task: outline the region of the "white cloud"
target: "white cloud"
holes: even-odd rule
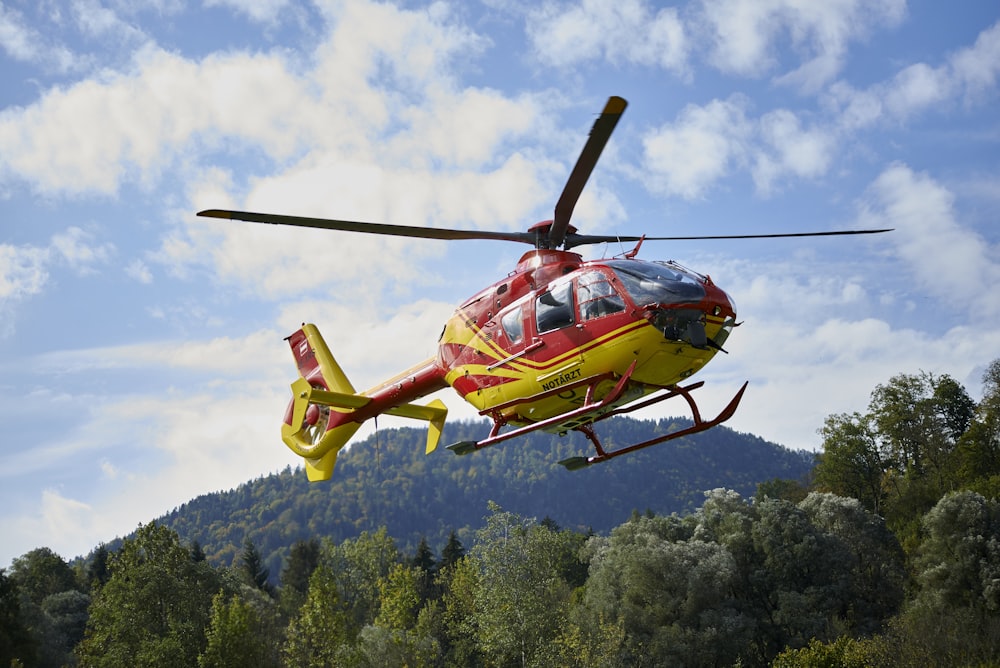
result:
[[[700,197],[718,179],[724,176],[745,160],[748,138],[753,128],[745,115],[745,101],[737,95],[725,101],[715,100],[702,107],[689,105],[682,110],[676,123],[663,126],[647,135],[643,141],[645,169],[649,172],[646,183],[651,190],[692,199]]]
[[[280,351],[283,334],[270,330],[261,330],[242,337],[222,337],[201,341],[166,341],[83,349],[48,352],[36,358],[33,363],[41,373],[88,373],[108,369],[181,369],[231,377],[257,376],[270,373],[283,361]]]
[[[975,43],[972,47],[960,50],[949,59],[949,63],[957,78],[964,84],[967,96],[971,98],[976,98],[984,92],[995,89],[998,75],[1000,75],[1000,21],[979,34]]]
[[[865,200],[862,221],[863,226],[892,227],[896,230],[891,236],[898,257],[905,262],[924,290],[949,305],[992,317],[1000,316],[1000,294],[983,286],[1000,285],[1000,264],[996,260],[998,251],[977,234],[962,226],[956,219],[953,205],[954,195],[925,173],[917,173],[901,163],[886,169],[872,185]]]
[[[753,170],[754,181],[759,192],[766,194],[770,192],[776,180],[787,174],[805,178],[819,177],[828,170],[835,147],[835,138],[830,132],[817,128],[803,129],[797,116],[787,110],[777,110],[764,115],[760,120],[760,130],[765,148],[757,153]]]
[[[58,72],[70,71],[80,64],[73,53],[61,45],[53,43],[28,24],[21,13],[4,4],[0,4],[0,46],[11,58],[20,61],[38,64],[45,68],[50,68]]]
[[[228,7],[239,13],[244,14],[251,20],[267,24],[275,23],[283,13],[289,12],[291,3],[287,0],[205,0],[205,5],[209,7],[218,6]]]
[[[634,64],[657,67],[676,72],[685,72],[689,47],[685,28],[677,10],[672,7],[658,10],[643,0],[626,0],[610,3],[599,0],[585,0],[580,4],[548,2],[529,12],[526,27],[535,51],[544,62],[559,67],[566,67],[602,57],[615,64]]]
[[[890,80],[873,85],[864,90],[857,90],[845,82],[837,82],[828,91],[826,101],[839,116],[839,123],[845,129],[853,131],[887,120],[904,121],[933,109],[950,107],[962,99],[968,104],[981,104],[995,93],[1000,66],[1000,22],[979,33],[973,46],[961,49],[947,57],[941,65],[933,66],[926,63],[914,63],[903,68]]]
[[[103,244],[95,244],[91,243],[93,235],[77,227],[70,227],[65,232],[54,235],[51,241],[51,248],[57,256],[78,272],[89,273],[94,265],[107,263],[115,251],[114,245],[109,243]]]
[[[741,378],[750,379],[750,384],[740,409],[729,425],[794,448],[818,449],[821,440],[816,431],[829,414],[865,410],[872,390],[898,373],[915,373],[922,370],[964,379],[974,375],[975,370],[990,361],[989,352],[1000,350],[1000,330],[989,328],[973,333],[969,328],[960,326],[938,336],[912,329],[898,328],[880,319],[833,319],[810,322],[799,319],[765,320],[754,318],[733,334],[727,347],[732,354],[702,373],[710,381],[712,394],[725,395],[723,388],[732,392]]]
[[[9,312],[16,303],[42,293],[54,269],[61,266],[67,266],[79,275],[91,274],[99,266],[108,262],[116,250],[112,244],[97,244],[92,241],[93,235],[77,227],[70,227],[52,236],[47,246],[0,244],[0,313],[3,323],[0,327],[0,335],[9,335],[14,321]]]
[[[49,253],[47,249],[25,246],[16,246],[8,244],[0,244],[0,304],[9,300],[17,300],[40,292],[48,278],[46,267],[49,257]]]
[[[133,259],[125,268],[125,273],[138,282],[144,284],[151,284],[153,280],[153,276],[151,271],[146,263],[139,259]]]
[[[689,105],[683,109],[674,123],[664,125],[646,135],[643,141],[646,186],[651,190],[690,199],[700,198],[719,180],[740,168],[749,167],[759,194],[766,196],[783,180],[789,178],[816,178],[827,172],[833,160],[836,147],[836,137],[831,131],[820,126],[804,127],[798,116],[789,110],[779,109],[769,112],[758,119],[747,117],[745,98],[734,96],[726,100],[715,100],[703,106]]]
[[[119,402],[103,404],[79,431],[63,433],[58,451],[40,450],[31,458],[32,468],[58,460],[74,462],[95,481],[88,487],[80,486],[71,494],[52,488],[41,491],[32,509],[25,509],[18,518],[0,517],[0,526],[8,552],[18,555],[43,543],[68,558],[88,553],[98,542],[113,539],[203,493],[230,489],[266,471],[276,471],[297,461],[280,440],[283,395],[273,384],[242,383],[217,385],[211,391],[180,394],[134,394]],[[138,443],[145,450],[141,459],[129,456]],[[116,441],[107,434],[127,435]]]
[[[156,49],[141,52],[135,74],[109,74],[100,79],[87,79],[66,89],[52,89],[36,103],[23,109],[8,109],[0,115],[0,169],[10,175],[35,184],[43,193],[115,193],[124,179],[139,181],[150,178],[179,156],[198,136],[210,143],[226,136],[250,140],[278,160],[300,147],[305,137],[291,128],[300,127],[303,133],[312,129],[311,123],[295,124],[296,117],[311,106],[300,81],[290,75],[279,56],[252,56],[241,54],[208,58],[198,64]]]
[[[748,76],[759,76],[776,68],[781,58],[780,40],[787,37],[789,44],[805,60],[801,66],[780,76],[777,82],[791,84],[810,92],[815,91],[834,78],[842,67],[849,42],[865,39],[873,28],[884,26],[894,27],[906,14],[906,0],[883,0],[875,2],[864,0],[838,0],[820,3],[791,0],[702,0],[702,18],[712,43],[711,62],[721,70]]]
[[[895,118],[904,119],[912,114],[941,103],[953,96],[953,80],[943,68],[932,68],[924,64],[920,63],[908,67],[898,73],[886,88],[884,98],[885,109]]]
[[[176,215],[179,225],[166,235],[155,258],[176,276],[205,265],[218,278],[273,297],[301,291],[303,285],[326,284],[328,289],[369,276],[368,290],[375,293],[387,283],[410,284],[420,279],[402,259],[442,253],[441,247],[354,236],[337,239],[338,261],[314,250],[332,247],[330,234],[194,219],[193,209],[225,206],[402,224],[517,227],[546,194],[539,187],[539,169],[552,169],[552,161],[533,161],[504,148],[511,139],[538,132],[539,103],[528,96],[512,100],[487,89],[454,90],[450,72],[452,60],[480,48],[481,38],[452,22],[443,5],[422,13],[380,4],[357,2],[322,8],[333,28],[328,40],[316,49],[313,69],[303,72],[281,55],[233,53],[193,61],[152,47],[139,51],[132,71],[108,74],[45,94],[35,105],[0,115],[0,171],[29,182],[45,193],[116,193],[124,183],[152,184],[167,167],[182,163],[191,174],[192,194],[199,206]],[[275,166],[270,175],[247,184],[233,182],[229,171],[199,167],[199,154],[221,148],[230,155],[261,151]],[[134,278],[149,280],[139,264],[129,265]],[[383,89],[391,82],[398,92],[387,96]]]

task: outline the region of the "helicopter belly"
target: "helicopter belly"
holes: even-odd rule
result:
[[[607,410],[630,403],[662,387],[672,385],[695,373],[715,355],[715,349],[699,349],[682,342],[666,340],[661,332],[644,322],[634,322],[546,360],[541,354],[524,354],[509,360],[494,351],[492,364],[456,364],[446,378],[464,399],[484,414],[499,411],[505,419],[515,422],[535,422],[563,414],[584,404],[589,391],[598,401],[612,391],[617,380],[635,363],[631,379],[626,390]],[[540,345],[538,353],[545,349]]]

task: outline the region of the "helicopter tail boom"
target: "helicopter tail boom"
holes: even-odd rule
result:
[[[287,338],[301,376],[291,386],[293,395],[282,426],[282,439],[293,452],[304,459],[307,476],[310,481],[328,480],[332,475],[338,454],[366,420],[381,414],[424,420],[429,423],[426,453],[436,449],[447,413],[445,405],[439,399],[422,406],[410,401],[438,388],[437,369],[430,361],[409,370],[398,377],[364,393],[356,393],[353,386],[335,359],[315,325],[305,323],[302,328]],[[403,379],[408,381],[410,392],[399,392]]]

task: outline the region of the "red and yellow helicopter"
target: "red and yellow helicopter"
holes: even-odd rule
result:
[[[553,220],[538,223],[525,232],[491,232],[403,226],[211,209],[200,212],[200,216],[364,233],[446,240],[483,239],[523,242],[535,247],[523,255],[512,273],[462,303],[444,326],[435,356],[364,392],[357,393],[315,326],[307,323],[287,339],[301,376],[291,385],[293,397],[285,414],[281,437],[290,449],[304,459],[309,481],[330,479],[339,452],[365,421],[383,413],[428,421],[427,454],[437,447],[448,410],[441,400],[417,404],[420,398],[450,386],[493,423],[488,437],[447,446],[460,456],[538,429],[558,433],[581,431],[593,445],[595,455],[574,457],[560,462],[571,471],[718,425],[733,416],[746,388],[746,382],[716,418],[704,420],[691,393],[704,382],[681,384],[707,364],[723,347],[737,322],[733,300],[709,278],[671,261],[645,261],[636,257],[644,240],[767,238],[879,233],[889,230],[860,230],[802,233],[681,237],[609,236],[581,234],[569,223],[576,203],[627,103],[623,98],[611,96],[596,122],[556,205]],[[602,447],[592,423],[678,397],[684,398],[693,416],[688,428],[610,451]],[[636,242],[634,249],[614,258],[587,261],[570,250],[583,244]]]

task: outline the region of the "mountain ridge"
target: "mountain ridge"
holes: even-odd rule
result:
[[[690,435],[578,471],[568,471],[557,462],[592,448],[582,436],[565,437],[539,432],[462,457],[443,449],[424,456],[425,429],[408,427],[381,430],[343,451],[331,482],[308,483],[302,469],[289,467],[232,489],[198,496],[154,521],[172,528],[188,543],[197,543],[212,562],[228,565],[238,561],[246,538],[252,540],[275,578],[293,542],[314,537],[341,541],[384,526],[403,551],[411,551],[423,537],[433,547],[442,547],[452,529],[463,543],[469,546],[490,502],[527,517],[548,518],[565,528],[606,533],[637,511],[684,514],[700,506],[706,490],[725,486],[749,497],[759,483],[776,478],[802,480],[812,468],[814,453],[794,450],[720,426],[699,434]],[[619,417],[601,423],[601,440],[609,450],[682,428],[690,422],[684,419],[641,420]],[[441,441],[475,440],[485,429],[483,422],[458,422],[447,425]]]

